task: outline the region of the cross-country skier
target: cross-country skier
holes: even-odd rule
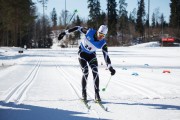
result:
[[[102,49],[103,55],[108,68],[111,73],[111,75],[114,75],[116,71],[115,71],[111,65],[111,61],[108,54],[108,50],[107,45],[105,39],[105,37],[108,31],[108,29],[106,25],[101,25],[98,30],[95,30],[91,28],[88,29],[83,27],[77,26],[76,26],[73,28],[69,29],[64,32],[60,33],[58,37],[58,40],[61,40],[65,35],[78,30],[79,31],[85,34],[85,38],[82,40],[80,44],[78,53],[79,57],[79,62],[83,73],[82,80],[82,96],[84,101],[87,101],[87,97],[86,88],[88,73],[89,73],[88,64],[91,67],[93,75],[94,80],[95,98],[96,101],[101,101],[101,99],[99,93],[99,83],[98,66],[98,62],[96,56],[96,50],[98,49]]]

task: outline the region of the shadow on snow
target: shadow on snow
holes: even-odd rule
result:
[[[153,104],[149,103],[122,103],[108,102],[104,102],[104,104],[119,104],[123,105],[136,106],[149,106],[154,108],[152,109],[158,109],[171,110],[180,110],[180,106],[175,105],[161,104],[155,104],[151,103]]]
[[[47,108],[38,106],[34,106],[30,105],[20,104],[18,105],[11,102],[12,103],[5,103],[1,101],[0,102],[0,106],[4,107],[5,108],[0,108],[0,119],[3,120],[95,120],[95,118],[91,118],[80,116],[76,116],[79,115],[86,114],[86,113],[71,111],[59,109]]]

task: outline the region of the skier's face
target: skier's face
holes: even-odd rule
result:
[[[101,39],[105,38],[105,34],[98,32],[97,33],[97,39],[99,40],[103,40]]]

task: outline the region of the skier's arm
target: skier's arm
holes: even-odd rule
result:
[[[79,26],[75,26],[75,27],[69,29],[64,31],[65,32],[60,33],[58,37],[58,40],[61,40],[65,35],[78,30],[79,31],[82,33],[86,34],[87,30],[87,28],[84,28]]]
[[[69,33],[79,30],[77,31],[80,31],[82,33],[86,34],[87,30],[88,29],[80,26],[76,26],[73,28],[69,29],[64,32]]]
[[[108,68],[111,73],[111,75],[114,75],[116,71],[115,71],[111,65],[111,61],[108,54],[108,49],[106,44],[105,44],[102,49],[103,54],[106,64]]]
[[[102,48],[103,55],[107,66],[111,66],[111,61],[108,54],[108,49],[106,43]]]

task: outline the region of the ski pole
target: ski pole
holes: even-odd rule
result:
[[[78,12],[77,9],[75,9],[73,14],[70,19],[66,27],[65,28],[66,30],[70,22],[76,13]]]
[[[105,88],[102,89],[102,91],[105,91],[111,79],[112,75],[111,75],[109,79],[107,84],[106,84]]]

